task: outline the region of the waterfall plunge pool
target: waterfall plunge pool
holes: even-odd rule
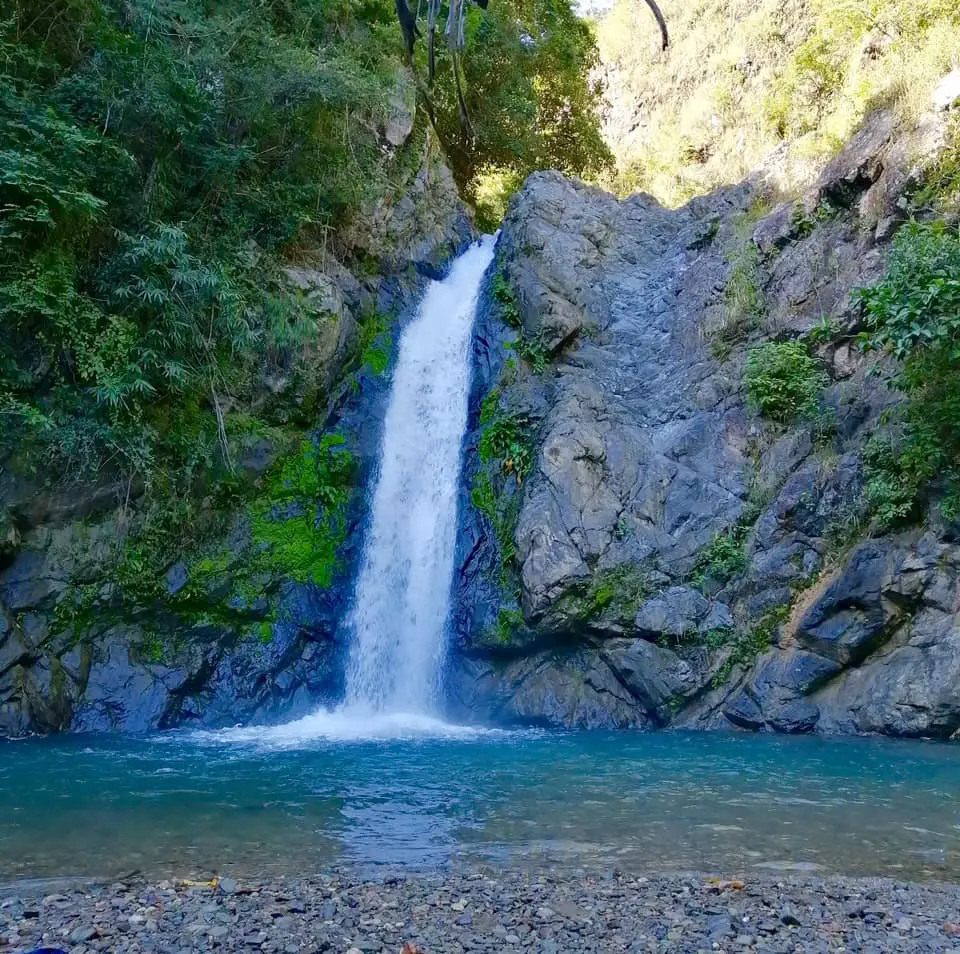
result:
[[[308,874],[326,866],[425,869],[481,863],[559,868],[743,872],[754,867],[917,878],[960,879],[960,747],[888,741],[709,735],[503,731],[449,726],[428,715],[386,715],[403,710],[432,711],[444,656],[456,533],[456,510],[471,368],[469,341],[481,280],[493,257],[493,237],[487,237],[458,256],[445,280],[432,283],[400,342],[360,572],[348,627],[352,635],[345,708],[272,728],[251,727],[212,732],[182,730],[148,736],[71,736],[0,743],[0,881],[63,876],[112,877],[136,870],[147,876]]]
[[[361,732],[343,713],[274,728],[206,732],[176,731],[148,736],[71,736],[0,743],[0,881],[65,875],[111,877],[136,869],[149,876],[306,874],[324,867],[433,869],[474,863],[626,871],[694,869],[730,873],[777,869],[914,878],[960,879],[960,747],[869,739],[844,740],[715,734],[664,734],[470,730],[423,719],[382,718]]]

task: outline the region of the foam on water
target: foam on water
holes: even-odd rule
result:
[[[270,749],[284,749],[308,747],[319,742],[344,743],[378,741],[413,741],[427,739],[466,741],[511,735],[507,730],[452,724],[422,713],[387,713],[347,707],[330,711],[322,710],[282,725],[237,727],[213,731],[198,730],[190,734],[198,741],[242,743]]]

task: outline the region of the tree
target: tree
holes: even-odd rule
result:
[[[467,15],[462,63],[465,80],[464,93],[473,135],[460,122],[450,61],[439,62],[435,101],[438,130],[465,195],[475,203],[491,177],[498,177],[508,190],[535,169],[551,168],[577,176],[593,175],[613,163],[611,155],[600,134],[599,117],[603,88],[593,75],[599,59],[592,27],[575,15],[568,0],[521,0],[492,4],[486,12],[471,8]],[[496,202],[491,198],[479,209],[481,226],[494,227],[491,213]]]

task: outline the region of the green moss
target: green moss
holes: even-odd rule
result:
[[[352,491],[355,467],[352,455],[343,447],[344,439],[338,435],[326,435],[317,446],[303,440],[297,454],[283,462],[267,483],[265,493],[249,506],[253,549],[247,573],[263,572],[280,575],[293,581],[326,587],[332,583],[337,566],[338,551],[347,536],[345,510]]]
[[[261,480],[259,488],[249,488],[246,509],[249,532],[246,542],[238,542],[235,549],[211,548],[212,541],[221,539],[226,525],[215,511],[202,519],[193,507],[153,508],[121,545],[113,589],[104,589],[102,584],[72,584],[53,612],[53,631],[73,630],[76,639],[96,627],[141,618],[147,610],[163,610],[151,635],[136,646],[145,659],[156,660],[160,643],[164,645],[164,659],[178,648],[172,634],[165,645],[159,632],[173,626],[175,634],[196,625],[216,625],[235,632],[252,632],[269,642],[272,610],[256,605],[286,580],[329,587],[337,570],[338,552],[346,537],[346,509],[354,489],[355,464],[340,435],[328,435],[316,444],[303,440],[293,453],[281,457]],[[173,558],[182,554],[187,565],[185,583],[175,594],[168,593],[166,575]]]
[[[586,590],[578,600],[577,614],[588,620],[604,616],[627,621],[633,619],[643,602],[649,594],[649,587],[645,573],[642,568],[632,563],[624,563],[615,567],[598,572],[592,577]]]
[[[146,628],[135,646],[136,651],[145,662],[156,664],[163,664],[167,659],[168,655],[167,646],[158,632]]]
[[[375,375],[381,375],[388,369],[393,345],[390,330],[390,317],[379,312],[373,312],[361,321],[357,349],[359,366],[369,368]]]
[[[478,511],[485,516],[493,529],[500,556],[499,584],[505,593],[512,593],[516,589],[513,563],[516,552],[514,532],[519,511],[519,495],[515,493],[498,492],[489,474],[482,470],[475,478],[471,491],[471,502]]]
[[[479,423],[483,426],[487,425],[493,422],[498,415],[500,406],[501,392],[499,388],[494,388],[488,394],[482,403],[479,419]]]
[[[523,613],[517,609],[501,609],[498,614],[495,625],[496,643],[502,646],[507,646],[512,642],[517,632],[523,628],[525,624]]]

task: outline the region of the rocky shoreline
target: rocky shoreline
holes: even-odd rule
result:
[[[526,951],[548,954],[571,952],[844,952],[927,952],[960,950],[960,884],[906,884],[883,879],[819,878],[804,876],[717,879],[706,875],[674,874],[640,877],[614,872],[594,876],[581,871],[545,874],[475,869],[456,873],[395,875],[373,880],[338,872],[253,882],[227,878],[209,883],[129,880],[110,884],[20,883],[0,891],[0,950],[16,954],[47,946],[81,954],[104,951],[119,954],[187,954],[194,951],[367,954],[459,954],[463,952]]]

